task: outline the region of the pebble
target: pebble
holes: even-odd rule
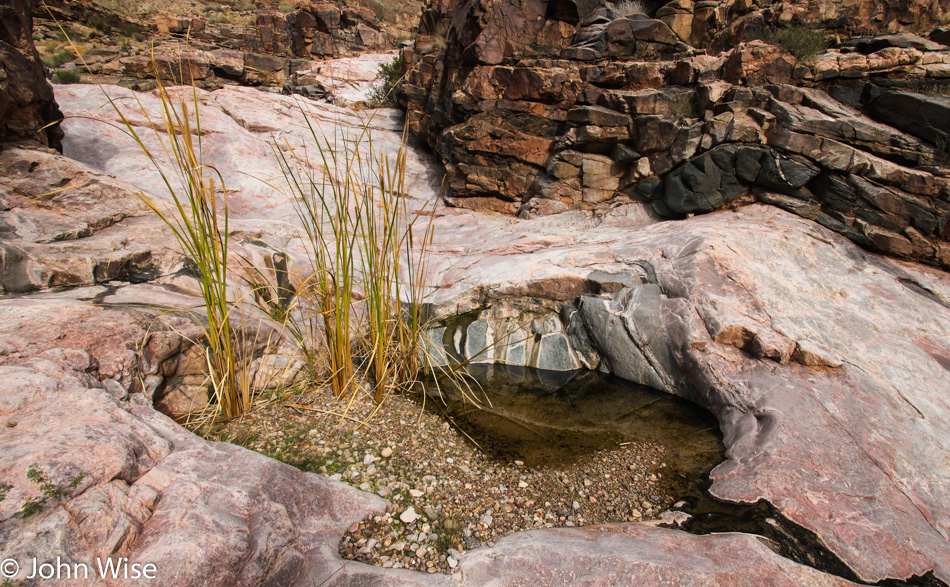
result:
[[[278,404],[247,416],[236,431],[255,433],[260,440],[251,441],[246,447],[292,462],[318,461],[309,471],[320,471],[392,501],[387,509],[351,526],[338,547],[343,558],[394,568],[410,568],[429,572],[458,573],[463,550],[481,547],[515,531],[546,527],[570,527],[649,518],[670,505],[671,501],[654,482],[663,476],[654,473],[666,457],[660,446],[634,442],[614,452],[595,453],[576,463],[556,470],[528,467],[523,460],[493,461],[469,445],[457,432],[430,413],[419,413],[418,406],[402,396],[393,396],[384,403],[374,420],[374,426],[358,435],[333,428],[334,422],[315,422],[313,415],[292,415]],[[365,407],[354,403],[354,415],[365,418],[373,408],[370,401]],[[315,407],[334,409],[333,399],[318,398],[312,401]],[[283,430],[274,430],[274,422]]]
[[[406,524],[411,524],[415,522],[419,517],[419,516],[415,511],[413,506],[410,506],[399,515],[399,520]]]

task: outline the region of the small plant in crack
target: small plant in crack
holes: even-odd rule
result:
[[[58,485],[54,483],[34,464],[27,470],[27,477],[41,489],[41,496],[26,499],[20,511],[21,517],[28,517],[41,512],[49,500],[61,501],[67,497],[81,482],[85,477],[85,473],[80,473],[72,478],[64,485]],[[10,486],[4,486],[8,491]]]

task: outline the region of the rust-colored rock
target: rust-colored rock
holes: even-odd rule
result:
[[[658,215],[676,218],[761,200],[817,221],[872,250],[948,268],[950,212],[946,166],[945,97],[911,97],[914,88],[929,88],[950,78],[950,48],[912,33],[892,34],[889,29],[900,15],[884,9],[885,29],[876,28],[865,8],[855,11],[836,1],[823,2],[820,17],[809,7],[783,3],[763,11],[746,2],[696,3],[680,0],[646,8],[647,14],[625,14],[615,4],[459,0],[429,7],[422,21],[403,93],[410,129],[423,136],[442,158],[452,175],[450,202],[456,206],[512,212],[524,216],[555,213],[571,208],[597,208],[636,200],[649,202]],[[774,34],[762,41],[763,29],[814,21],[832,32],[875,32],[809,58],[796,43]],[[928,16],[909,16],[900,22],[910,30],[928,26]],[[781,174],[790,168],[811,170],[805,176],[791,180]],[[891,113],[888,103],[921,104]],[[594,165],[599,156],[613,164]]]
[[[24,140],[37,141],[46,146],[61,150],[62,130],[55,123],[63,118],[55,102],[51,86],[45,78],[44,67],[35,48],[32,36],[32,22],[33,0],[10,0],[0,5],[0,141]]]

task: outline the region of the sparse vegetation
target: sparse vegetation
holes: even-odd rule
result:
[[[950,166],[950,143],[944,135],[940,134],[936,138],[934,142],[934,161],[937,166]]]
[[[163,108],[161,121],[157,123],[142,109],[151,131],[161,146],[165,161],[178,177],[168,176],[154,154],[147,147],[136,129],[113,100],[109,100],[129,134],[153,163],[161,175],[173,203],[170,209],[142,194],[141,199],[171,230],[176,241],[196,269],[196,276],[204,303],[204,337],[208,345],[206,357],[215,411],[229,419],[244,413],[252,404],[252,393],[239,356],[243,342],[235,339],[230,316],[235,305],[228,300],[228,265],[229,243],[228,216],[228,192],[223,179],[216,169],[203,164],[201,152],[201,129],[197,93],[193,93],[192,100],[186,100],[183,93],[173,97],[163,84],[157,68],[153,62],[158,94]],[[189,113],[189,101],[193,104],[193,114]]]
[[[747,41],[760,40],[770,44],[780,46],[800,60],[807,60],[818,56],[828,48],[828,40],[823,32],[805,25],[797,24],[785,27],[773,28],[763,25],[750,26],[742,32],[742,40]]]
[[[81,79],[81,74],[76,69],[61,69],[53,71],[52,75],[52,79],[55,83],[62,84],[73,84],[80,83]]]
[[[379,20],[385,22],[394,22],[394,11],[379,0],[365,0],[365,4],[369,9],[373,11],[375,17]]]
[[[83,472],[71,478],[64,486],[55,485],[36,465],[31,465],[27,472],[27,477],[34,483],[38,485],[41,491],[41,495],[34,498],[28,498],[21,507],[20,516],[27,517],[40,513],[49,500],[61,501],[67,497],[72,490],[76,489],[85,477]],[[8,491],[10,486],[6,486]]]
[[[380,81],[371,91],[369,95],[369,102],[372,107],[380,107],[388,105],[393,105],[393,100],[396,89],[403,76],[403,65],[401,59],[397,57],[387,63],[383,63],[379,66],[378,75]]]
[[[639,14],[647,14],[645,4],[640,0],[622,0],[614,5],[614,12],[620,17],[627,17]]]
[[[412,213],[405,199],[406,151],[405,140],[394,156],[376,151],[370,131],[370,118],[356,139],[331,139],[321,135],[311,123],[310,113],[304,112],[322,171],[315,176],[305,154],[280,143],[274,146],[309,249],[308,266],[297,269],[299,284],[291,307],[273,303],[275,296],[267,294],[264,306],[276,320],[284,320],[310,364],[313,377],[323,370],[336,397],[352,401],[356,396],[357,368],[362,368],[373,382],[375,402],[382,402],[388,393],[411,384],[422,367],[419,351],[425,324],[420,310],[425,283],[425,251],[432,237],[431,217],[422,209]]]
[[[51,69],[57,68],[68,62],[73,61],[77,57],[75,53],[68,49],[64,49],[46,57],[43,60],[44,65]]]
[[[104,34],[108,35],[112,33],[112,25],[110,20],[107,16],[97,12],[90,17],[87,24],[93,28]]]
[[[774,31],[774,37],[776,41],[798,59],[803,60],[811,59],[824,52],[828,46],[828,42],[824,33],[813,28],[803,25],[793,25]]]

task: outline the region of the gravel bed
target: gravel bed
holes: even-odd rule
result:
[[[552,467],[529,467],[519,460],[504,463],[485,456],[472,442],[439,416],[425,411],[409,397],[390,395],[366,425],[354,420],[365,420],[375,407],[368,397],[358,398],[340,427],[342,404],[328,392],[276,400],[238,419],[219,426],[208,435],[211,439],[235,443],[311,472],[324,474],[385,498],[391,503],[386,512],[352,525],[339,545],[343,557],[385,567],[407,568],[452,574],[463,551],[494,543],[498,538],[519,530],[564,526],[578,526],[655,518],[672,504],[673,497],[664,490],[665,455],[663,446],[637,442],[619,443],[615,448],[583,455],[574,463]]]

